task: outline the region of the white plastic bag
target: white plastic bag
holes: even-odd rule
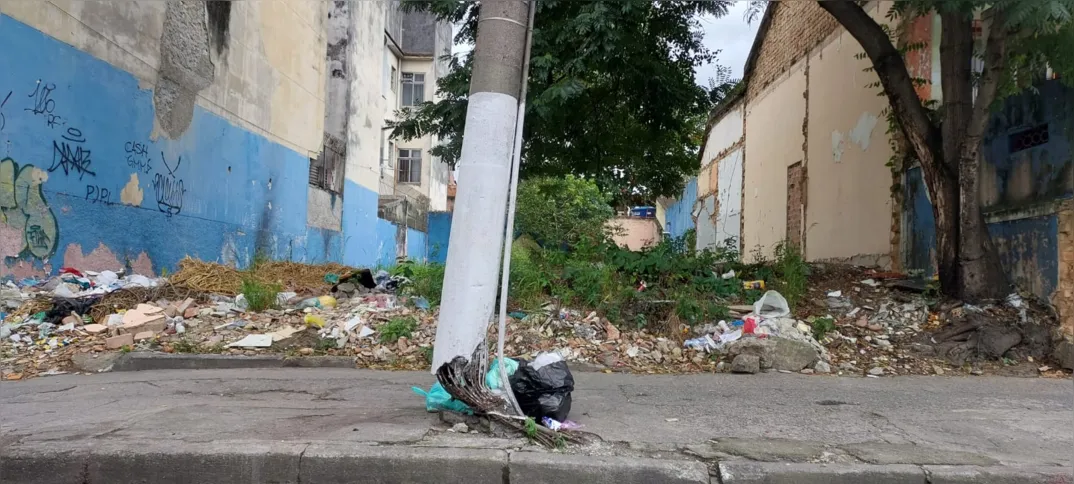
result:
[[[754,305],[754,314],[764,319],[784,317],[790,315],[790,309],[787,301],[778,291],[768,290]]]

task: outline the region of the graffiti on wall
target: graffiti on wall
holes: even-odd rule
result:
[[[6,117],[4,113],[4,108],[10,99],[14,91],[8,91],[3,101],[0,101],[0,132],[2,132],[6,126]]]
[[[96,173],[91,170],[91,151],[83,148],[86,138],[80,130],[75,128],[69,128],[61,136],[60,140],[53,140],[53,159],[52,164],[48,170],[51,173],[62,168],[64,175],[77,174],[80,181],[87,174],[96,177]]]
[[[159,210],[169,215],[175,215],[181,213],[185,191],[183,179],[175,177],[175,173],[183,162],[181,156],[176,160],[174,168],[170,163],[169,164],[162,151],[161,156],[161,160],[168,172],[166,175],[159,172],[154,176],[153,185]]]
[[[2,237],[0,255],[7,257],[16,257],[26,252],[38,258],[46,258],[55,252],[58,239],[58,226],[55,217],[44,196],[42,185],[48,178],[48,172],[28,164],[21,167],[11,158],[0,159],[0,233]]]

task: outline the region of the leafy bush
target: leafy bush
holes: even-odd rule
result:
[[[256,280],[251,277],[244,277],[242,281],[241,291],[248,304],[248,309],[255,312],[262,311],[276,306],[277,302],[277,296],[281,289],[278,285],[264,283]]]
[[[780,292],[787,300],[793,309],[806,293],[809,268],[797,246],[784,241],[776,245],[774,266],[776,283],[772,285],[774,289]]]
[[[603,240],[605,233],[605,223],[615,215],[607,199],[594,182],[569,175],[565,177],[542,177],[525,180],[520,185],[518,191],[515,230],[520,233],[531,236],[542,245],[556,247],[564,245],[572,247],[583,239]]]
[[[382,344],[393,343],[397,341],[402,337],[410,338],[413,332],[417,327],[417,321],[411,317],[398,317],[392,319],[378,327],[378,331],[380,334],[379,339]]]
[[[431,307],[439,306],[441,300],[445,270],[445,265],[433,263],[419,263],[408,260],[400,263],[391,270],[392,275],[402,275],[410,279],[411,283],[402,287],[401,292],[406,295],[423,296],[429,301]]]
[[[835,322],[833,318],[829,317],[819,317],[812,320],[811,325],[814,338],[818,340],[823,339],[826,333],[835,329]]]

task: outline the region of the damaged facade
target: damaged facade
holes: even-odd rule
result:
[[[698,249],[720,245],[730,236],[747,259],[758,253],[770,258],[777,244],[785,241],[799,246],[809,261],[835,261],[931,275],[935,270],[935,232],[931,204],[918,166],[887,167],[894,154],[884,111],[887,105],[857,41],[814,2],[772,2],[765,14],[746,65],[743,88],[711,114],[701,157],[701,170],[677,200],[665,201],[665,230],[674,236],[696,229]],[[1069,142],[1074,126],[1074,91],[1053,79],[1041,82],[1034,91],[1010,98],[991,119],[983,151],[981,190],[986,219],[1008,275],[1018,287],[1054,303],[1060,310],[1065,334],[1074,336],[1074,239],[1073,230],[1074,163]],[[926,45],[906,56],[911,75],[931,81],[917,88],[920,97],[942,102],[939,63],[939,20],[933,15],[910,20],[902,40]],[[878,22],[892,24],[885,16],[891,2],[871,2],[866,9]]]
[[[0,159],[0,277],[37,277],[70,265],[86,270],[122,269],[147,274],[170,270],[185,256],[246,266],[258,252],[274,258],[308,262],[337,261],[358,266],[391,265],[400,256],[427,258],[427,211],[447,209],[447,167],[427,155],[435,140],[421,139],[390,146],[384,125],[403,102],[394,93],[408,90],[410,100],[433,100],[436,79],[447,71],[437,57],[450,51],[450,26],[419,14],[404,14],[391,2],[216,1],[122,2],[0,2]],[[420,160],[400,179],[397,157],[388,146]],[[403,216],[385,207],[385,196],[412,200]]]

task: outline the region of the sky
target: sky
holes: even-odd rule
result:
[[[759,19],[755,20],[752,25],[747,25],[744,15],[748,5],[749,1],[737,1],[729,9],[729,13],[721,18],[706,16],[700,19],[701,25],[704,31],[703,43],[708,49],[720,51],[714,63],[695,68],[697,83],[704,86],[708,86],[708,79],[715,76],[716,65],[726,65],[732,69],[732,76],[737,79],[741,78],[746,60],[759,24]],[[453,51],[457,54],[471,50],[470,46],[455,44]],[[457,33],[457,27],[452,34]]]

